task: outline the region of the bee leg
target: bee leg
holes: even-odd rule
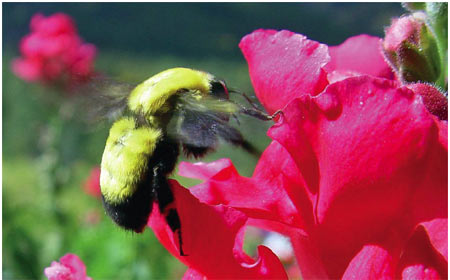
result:
[[[234,118],[238,125],[240,125],[240,122],[236,114],[233,113],[232,116]]]
[[[249,96],[248,96],[243,92],[239,91],[235,89],[228,88],[229,92],[232,92],[237,93],[243,96],[250,105],[256,110],[260,110],[257,106],[251,99]]]
[[[269,115],[268,115],[261,110],[257,109],[246,108],[241,106],[241,108],[240,112],[249,116],[257,118],[264,121],[268,121],[273,119],[273,117]]]
[[[182,243],[181,224],[179,216],[177,210],[170,205],[174,202],[174,197],[165,174],[160,172],[159,166],[155,166],[153,170],[154,171],[153,184],[153,190],[155,191],[155,195],[157,199],[160,211],[165,217],[166,221],[173,232],[178,235],[179,246],[179,250],[180,256],[187,256],[184,252],[182,248]]]
[[[273,119],[277,116],[279,115],[283,116],[284,113],[283,112],[280,108],[279,110],[278,110],[270,116],[268,116],[272,119]]]
[[[255,110],[259,110],[259,109],[249,97],[243,92],[241,93],[242,95],[247,101]]]
[[[183,246],[181,230],[181,224],[180,219],[178,213],[176,209],[170,209],[167,215],[166,216],[166,220],[169,225],[169,226],[174,233],[177,233],[179,244],[179,250],[180,256],[188,256],[183,251]]]

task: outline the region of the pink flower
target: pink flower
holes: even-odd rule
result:
[[[383,59],[379,47],[380,39],[365,35],[350,38],[342,45],[330,48],[288,31],[258,30],[242,39],[240,46],[249,65],[250,76],[257,96],[268,111],[273,112],[282,109],[283,113],[278,121],[267,133],[274,140],[263,153],[251,178],[240,176],[230,161],[225,159],[210,163],[180,163],[179,175],[205,180],[201,184],[187,190],[174,183],[173,187],[182,225],[184,250],[189,256],[179,257],[176,238],[158,213],[153,213],[149,223],[162,243],[178,258],[189,267],[186,278],[262,278],[261,271],[269,271],[266,277],[279,278],[283,275],[276,257],[266,247],[260,247],[258,260],[251,260],[241,255],[242,232],[247,224],[284,234],[291,240],[303,279],[330,278],[355,279],[446,278],[448,258],[447,247],[447,121],[442,121],[426,105],[421,95],[422,86],[406,86],[396,79]],[[247,268],[265,264],[252,272]]]
[[[85,181],[84,186],[84,191],[88,194],[92,196],[97,198],[101,197],[100,180],[100,174],[101,170],[99,166],[95,166],[97,167],[92,168],[89,176],[87,180]]]
[[[91,280],[91,278],[86,276],[86,268],[84,264],[77,255],[69,253],[61,257],[59,262],[53,261],[50,267],[45,268],[44,273],[49,280]]]
[[[242,247],[246,224],[248,219],[245,213],[235,208],[221,205],[210,205],[200,201],[187,189],[181,186],[175,181],[171,181],[171,187],[176,199],[175,204],[181,219],[183,242],[183,250],[187,256],[180,256],[178,246],[178,238],[173,233],[158,210],[157,204],[154,205],[148,224],[154,231],[158,239],[172,254],[189,267],[183,279],[200,279],[204,276],[213,279],[233,279],[237,277],[249,279],[287,279],[286,274],[281,263],[273,252],[265,246],[258,246],[258,259],[253,259],[245,254]]]
[[[15,74],[21,78],[29,82],[40,82],[46,84],[62,87],[68,89],[78,83],[86,80],[94,73],[93,66],[96,53],[95,45],[83,43],[77,32],[74,22],[68,15],[61,13],[57,13],[48,17],[38,14],[32,17],[30,25],[31,33],[27,35],[21,40],[20,47],[20,52],[22,57],[15,59],[12,63],[12,68]]]
[[[338,46],[328,47],[330,57],[330,61],[326,64],[324,68],[327,72],[327,76],[330,83],[339,80],[339,77],[344,78],[347,76],[352,76],[364,74],[390,79],[395,79],[395,76],[392,70],[387,63],[386,63],[381,51],[383,39],[363,34],[349,38],[345,42]]]

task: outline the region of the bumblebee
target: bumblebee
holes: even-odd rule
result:
[[[230,117],[240,114],[245,114],[268,121],[272,118],[256,108],[247,108],[229,99],[229,91],[224,82],[206,72],[185,68],[173,68],[155,75],[135,87],[129,94],[112,98],[109,103],[120,109],[120,117],[112,124],[102,157],[100,181],[103,205],[107,213],[116,224],[128,230],[142,232],[152,211],[153,202],[156,201],[160,211],[164,215],[171,230],[178,235],[180,255],[185,255],[182,249],[181,224],[177,209],[173,206],[174,196],[169,186],[168,177],[174,169],[181,150],[188,156],[199,158],[216,148],[220,139],[227,141],[252,153],[256,150],[245,140],[240,132],[229,124]]]

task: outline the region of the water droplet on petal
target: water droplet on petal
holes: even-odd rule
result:
[[[329,118],[333,119],[338,117],[341,112],[341,105],[340,101],[338,97],[332,93],[329,93],[325,92],[315,97],[314,98],[317,105],[320,110]]]

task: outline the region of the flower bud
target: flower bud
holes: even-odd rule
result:
[[[383,48],[385,57],[402,82],[434,82],[439,78],[441,66],[440,58],[435,37],[425,23],[426,14],[417,11],[416,13],[393,20],[391,26],[386,29],[386,34],[383,43]]]

